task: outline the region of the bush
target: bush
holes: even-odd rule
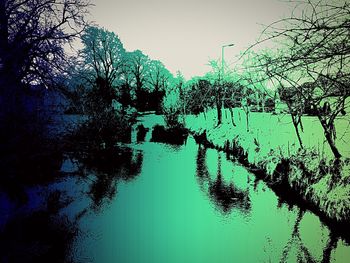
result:
[[[114,147],[116,142],[131,142],[131,125],[135,122],[137,114],[136,109],[129,106],[127,108],[118,102],[115,87],[112,87],[107,81],[100,77],[98,77],[95,82],[95,83],[86,93],[83,99],[84,108],[84,112],[88,117],[88,121],[83,124],[76,130],[71,133],[67,138],[68,145],[72,146],[72,150],[94,151],[96,150]]]
[[[180,145],[184,143],[186,141],[188,134],[188,130],[183,127],[173,127],[169,128],[159,125],[155,125],[152,132],[152,136],[151,141],[156,142],[160,142],[174,144]]]
[[[74,130],[71,134],[66,137],[66,149],[75,151],[76,150],[88,151],[92,151],[105,148],[113,147],[116,142],[131,142],[131,125],[127,119],[123,116],[118,115],[113,111],[104,111],[99,116],[97,115],[81,125],[78,129]]]
[[[165,123],[168,128],[182,128],[184,127],[183,120],[180,120],[181,114],[180,110],[175,106],[171,106],[165,107],[163,105],[163,111]]]

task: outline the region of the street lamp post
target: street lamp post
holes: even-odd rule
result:
[[[217,102],[217,108],[218,124],[216,125],[220,125],[222,121],[222,108],[224,105],[223,101],[222,94],[224,83],[224,48],[227,47],[231,47],[235,44],[230,43],[232,44],[227,44],[222,46],[222,50],[221,63],[222,61],[221,70],[222,74],[221,81],[218,86],[218,91],[216,100]],[[219,75],[219,80],[220,78],[220,74]],[[220,71],[218,72],[220,73]]]
[[[227,47],[231,47],[235,45],[231,43],[232,44],[223,45],[222,48],[222,54],[221,58],[222,62],[221,60],[222,64],[221,66],[222,72],[222,79],[224,76],[224,48]]]

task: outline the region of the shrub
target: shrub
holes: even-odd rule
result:
[[[180,126],[168,128],[160,125],[155,125],[152,132],[152,136],[151,141],[156,142],[160,142],[174,144],[180,145],[184,143],[186,141],[188,134],[188,130],[183,127],[178,127]]]
[[[164,119],[167,127],[170,128],[180,128],[184,127],[183,120],[181,122],[180,116],[181,118],[181,113],[179,109],[176,106],[172,105],[173,106],[163,107],[163,109]]]

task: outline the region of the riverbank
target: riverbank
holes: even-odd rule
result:
[[[292,193],[302,200],[314,211],[329,221],[348,224],[350,216],[350,164],[349,153],[346,149],[345,143],[338,142],[339,148],[345,155],[340,161],[333,160],[328,147],[322,137],[322,130],[314,117],[307,117],[303,119],[304,131],[301,136],[305,145],[304,149],[300,149],[290,117],[286,115],[274,115],[266,113],[251,113],[249,127],[247,132],[245,113],[235,108],[234,115],[236,127],[231,122],[230,112],[224,112],[223,124],[216,126],[215,110],[196,116],[187,116],[186,121],[186,126],[197,139],[208,146],[224,151],[238,159],[243,165],[249,168],[275,189],[283,189]],[[337,124],[343,137],[348,138],[349,136],[345,129],[347,125],[340,120]]]

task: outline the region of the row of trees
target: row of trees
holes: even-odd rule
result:
[[[102,96],[108,96],[112,106],[112,100],[116,100],[124,107],[133,106],[139,111],[154,110],[161,113],[161,103],[166,91],[170,86],[173,79],[172,75],[160,61],[151,59],[139,50],[128,52],[124,49],[123,45],[118,36],[113,32],[94,26],[89,26],[84,31],[81,38],[83,46],[76,59],[74,68],[75,74],[71,76],[71,80],[69,84],[72,90],[75,91],[77,86],[83,86],[87,90],[95,85],[97,79],[103,80],[104,90]]]
[[[127,52],[117,35],[104,29],[88,25],[84,18],[88,11],[90,3],[84,0],[35,1],[8,0],[0,2],[0,92],[2,125],[6,117],[15,116],[19,119],[25,107],[21,94],[31,85],[40,83],[47,87],[61,89],[76,102],[83,98],[87,103],[80,103],[80,110],[90,104],[81,93],[98,95],[109,105],[122,108],[133,107],[140,111],[147,110],[161,111],[161,103],[166,93],[181,100],[181,104],[173,101],[183,114],[205,112],[206,108],[217,107],[218,125],[222,122],[222,107],[231,109],[232,122],[235,126],[232,107],[242,106],[247,115],[247,124],[250,110],[265,110],[273,107],[277,94],[287,104],[302,148],[301,133],[303,129],[301,116],[306,113],[312,113],[318,118],[323,128],[325,137],[337,159],[341,155],[335,144],[336,136],[335,120],[340,116],[346,114],[349,106],[349,52],[350,4],[345,1],[330,2],[323,0],[314,1],[308,0],[295,2],[296,8],[291,17],[273,23],[264,30],[261,40],[253,46],[266,41],[277,40],[280,47],[274,51],[252,52],[250,48],[242,56],[243,71],[223,74],[223,70],[216,61],[209,62],[213,70],[201,78],[194,78],[187,82],[180,76],[174,78],[161,62],[152,60],[140,51]],[[75,59],[68,58],[64,47],[78,38],[82,40],[83,47]],[[268,83],[275,87],[275,92],[265,89]],[[69,87],[68,91],[62,87]]]
[[[0,1],[0,108],[2,146],[17,147],[24,147],[23,142],[24,134],[43,132],[45,124],[34,131],[33,127],[41,121],[41,116],[36,116],[37,105],[32,104],[27,94],[33,94],[32,91],[57,90],[72,101],[73,105],[71,110],[89,115],[99,128],[106,126],[106,131],[111,128],[129,127],[131,119],[128,113],[135,111],[156,110],[159,114],[162,109],[162,100],[174,79],[172,75],[160,61],[152,60],[139,50],[127,52],[124,48],[122,43],[116,34],[107,30],[92,25],[86,19],[91,5],[88,0],[60,0],[56,1],[18,0]],[[67,54],[68,47],[74,45],[77,41],[81,42],[83,47],[75,57]],[[107,127],[109,123],[115,123],[111,127]]]
[[[247,127],[249,127],[249,112],[253,111],[262,112],[274,112],[275,108],[276,92],[266,89],[259,82],[255,83],[252,80],[251,76],[241,73],[234,72],[227,69],[225,75],[223,76],[221,67],[219,66],[217,61],[209,61],[213,71],[209,72],[202,77],[194,77],[180,86],[179,95],[182,106],[182,112],[185,114],[195,114],[204,113],[204,117],[206,118],[206,111],[211,108],[216,108],[217,112],[217,125],[222,124],[222,109],[228,109],[231,116],[232,125],[236,126],[234,119],[233,112],[233,108],[242,108],[246,114],[247,118]]]
[[[5,120],[15,116],[21,123],[28,117],[26,95],[33,86],[59,90],[76,102],[81,98],[82,92],[104,82],[106,96],[109,91],[109,100],[118,99],[123,106],[131,105],[140,110],[152,109],[160,112],[160,102],[172,78],[171,74],[160,61],[151,60],[139,50],[132,52],[126,52],[118,36],[111,32],[97,27],[91,27],[85,19],[90,7],[89,1],[85,0],[70,1],[66,0],[52,1],[35,1],[8,0],[0,2],[0,78],[1,124],[5,126]],[[83,48],[75,59],[67,55],[66,48],[75,43],[80,38]]]
[[[127,52],[118,36],[113,32],[94,26],[89,26],[82,32],[81,39],[83,47],[78,53],[74,60],[68,80],[65,84],[66,88],[66,94],[72,101],[71,112],[84,114],[90,118],[78,132],[77,136],[82,135],[86,140],[93,141],[97,148],[113,147],[116,141],[131,141],[131,127],[135,120],[136,112],[152,110],[159,114],[163,112],[162,101],[174,81],[174,77],[160,61],[151,59],[139,50]]]
[[[208,108],[217,108],[218,126],[222,121],[222,107],[231,110],[232,124],[235,125],[232,109],[234,107],[241,107],[246,114],[248,130],[249,115],[250,111],[274,111],[275,105],[281,101],[286,105],[291,116],[301,148],[304,147],[300,134],[303,130],[302,116],[306,114],[317,117],[323,129],[325,138],[336,159],[340,158],[341,154],[335,144],[337,136],[335,120],[347,114],[350,104],[350,45],[350,34],[350,4],[346,1],[305,0],[292,2],[296,5],[294,11],[290,17],[277,21],[265,28],[258,42],[244,52],[240,57],[241,65],[233,72],[226,68],[225,74],[217,61],[210,61],[212,71],[200,78],[194,78],[177,86],[183,114],[197,114],[201,112],[205,113]],[[253,48],[269,40],[276,48],[254,52]]]

